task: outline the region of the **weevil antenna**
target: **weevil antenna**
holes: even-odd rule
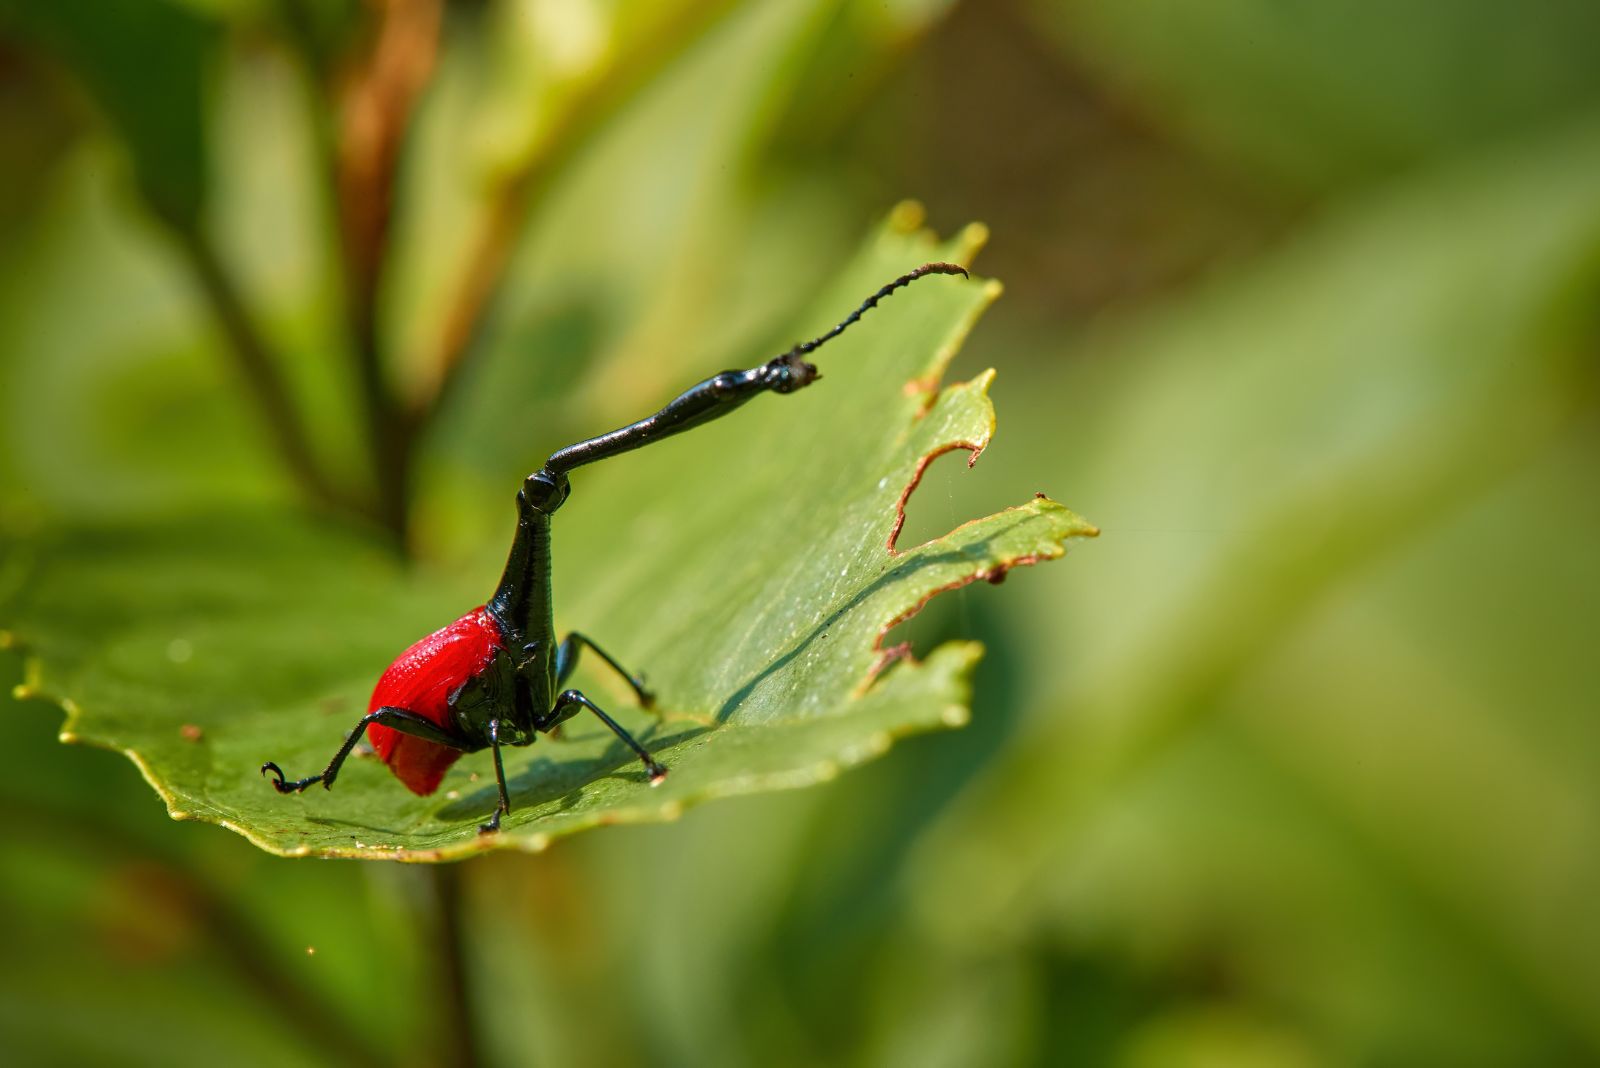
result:
[[[926,275],[932,274],[959,275],[969,277],[967,270],[959,265],[942,262],[929,262],[883,286],[868,298],[850,315],[826,333],[812,340],[798,344],[789,353],[793,356],[804,356],[813,352],[822,345],[838,336],[886,297],[895,291]]]

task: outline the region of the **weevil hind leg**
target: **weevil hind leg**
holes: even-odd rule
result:
[[[262,776],[273,775],[272,785],[281,794],[300,792],[319,782],[330,790],[344,763],[370,725],[377,724],[453,749],[471,751],[461,740],[449,734],[427,719],[407,709],[385,706],[365,715],[348,735],[323,772],[300,780],[289,780],[276,763],[269,761],[261,766]]]

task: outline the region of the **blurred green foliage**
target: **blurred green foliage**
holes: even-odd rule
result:
[[[207,182],[203,80],[207,61],[218,45],[218,26],[179,6],[142,0],[66,0],[52,4],[32,4],[8,0],[1,10],[9,27],[49,56],[68,66],[114,129],[131,158],[133,169],[152,210],[180,227],[195,227],[204,205]]]
[[[983,641],[970,727],[905,745],[826,787],[709,806],[668,827],[620,828],[459,868],[481,1052],[490,1063],[1570,1064],[1600,1057],[1597,665],[1588,628],[1600,597],[1596,495],[1600,120],[1592,4],[1052,4],[985,4],[802,4],[459,4],[445,13],[441,52],[404,155],[384,322],[399,381],[424,384],[480,207],[517,167],[543,167],[474,362],[417,457],[414,532],[424,580],[492,571],[504,532],[505,489],[555,445],[641,410],[704,367],[740,365],[793,339],[777,335],[890,202],[918,195],[939,229],[984,217],[996,234],[980,266],[1009,289],[955,363],[955,380],[995,365],[999,434],[975,471],[937,461],[913,501],[907,536],[920,539],[1040,490],[1070,502],[1104,529],[1072,565],[942,597],[906,629],[919,650],[951,636]],[[441,1023],[435,1001],[427,880],[391,865],[283,863],[216,829],[173,825],[122,757],[56,746],[51,710],[19,703],[0,716],[3,893],[16,935],[5,940],[0,1032],[20,1063],[430,1063]],[[181,256],[149,211],[147,167],[127,123],[11,5],[0,65],[0,410],[0,525],[12,532],[287,505],[296,498],[229,366]],[[366,477],[339,293],[291,3],[174,7],[218,27],[203,67],[207,227],[238,277],[336,487]],[[0,592],[28,566],[7,540]],[[540,132],[565,113],[569,131],[541,150]]]

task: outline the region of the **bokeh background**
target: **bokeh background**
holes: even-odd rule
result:
[[[1045,491],[1100,524],[1103,536],[1068,560],[939,598],[907,631],[919,649],[953,635],[986,642],[969,728],[905,741],[882,759],[820,788],[705,805],[673,825],[599,830],[533,855],[490,855],[437,876],[385,863],[279,861],[218,827],[173,823],[124,757],[55,743],[60,712],[36,701],[0,706],[0,1044],[15,1064],[443,1064],[436,897],[460,905],[476,1055],[490,1064],[1568,1065],[1600,1062],[1600,468],[1600,7],[1582,0],[1335,2],[516,0],[323,4],[293,0],[5,0],[0,18],[0,522],[13,531],[236,506],[306,506],[247,390],[217,311],[233,293],[283,372],[334,491],[367,481],[358,353],[366,336],[402,397],[434,380],[472,264],[502,264],[503,285],[442,415],[410,455],[408,537],[419,566],[450,570],[500,551],[507,488],[554,446],[638,412],[701,370],[745,364],[787,343],[782,326],[897,201],[915,196],[942,233],[982,219],[994,235],[978,266],[1008,286],[956,362],[958,378],[996,366],[997,441],[972,472],[952,456],[935,463],[911,507],[912,538]],[[382,283],[350,330],[351,280],[378,276],[349,249],[379,249]],[[345,188],[391,192],[389,223],[338,206]],[[380,494],[365,524],[395,528]],[[0,558],[0,585],[26,565]]]

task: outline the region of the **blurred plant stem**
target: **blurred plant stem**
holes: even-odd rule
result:
[[[284,21],[309,85],[310,122],[335,214],[350,347],[361,395],[373,478],[372,515],[405,551],[409,546],[411,476],[417,443],[454,395],[483,333],[515,247],[555,178],[604,125],[669,63],[734,7],[730,0],[700,0],[666,16],[647,32],[635,32],[598,62],[599,69],[554,108],[525,153],[492,185],[435,349],[423,362],[432,378],[410,399],[395,387],[381,325],[383,288],[390,256],[394,191],[411,122],[434,71],[443,12],[440,0],[374,0],[371,23],[355,58],[330,55],[315,37],[308,12],[297,0],[283,0]],[[307,461],[294,468],[313,498],[328,499],[300,436],[295,451]]]
[[[322,471],[312,453],[300,417],[267,344],[246,307],[235,278],[201,224],[173,224],[172,230],[226,342],[225,346],[256,403],[271,440],[291,475],[314,503],[332,507],[350,507],[353,503],[343,498]]]
[[[430,389],[413,401],[414,420],[420,429],[450,402],[478,348],[517,242],[558,174],[611,118],[669,63],[706,34],[734,6],[730,0],[703,0],[684,5],[650,29],[634,33],[628,41],[614,47],[602,61],[605,68],[573,91],[513,168],[499,178],[478,223],[473,241],[436,345],[425,362],[434,376]]]
[[[374,480],[376,517],[404,546],[407,540],[408,491],[415,430],[410,409],[402,404],[385,370],[380,322],[380,302],[388,263],[396,176],[406,136],[420,96],[432,76],[437,56],[441,14],[440,0],[385,0],[377,5],[371,42],[343,87],[338,144],[317,141],[335,154],[329,166],[338,221],[348,330],[363,406]]]
[[[438,1053],[431,1063],[459,1068],[471,1068],[479,1063],[465,953],[465,932],[467,923],[462,886],[462,864],[435,864],[426,868],[435,910],[431,925],[435,937],[434,970],[440,989],[436,1004],[441,1008]]]

